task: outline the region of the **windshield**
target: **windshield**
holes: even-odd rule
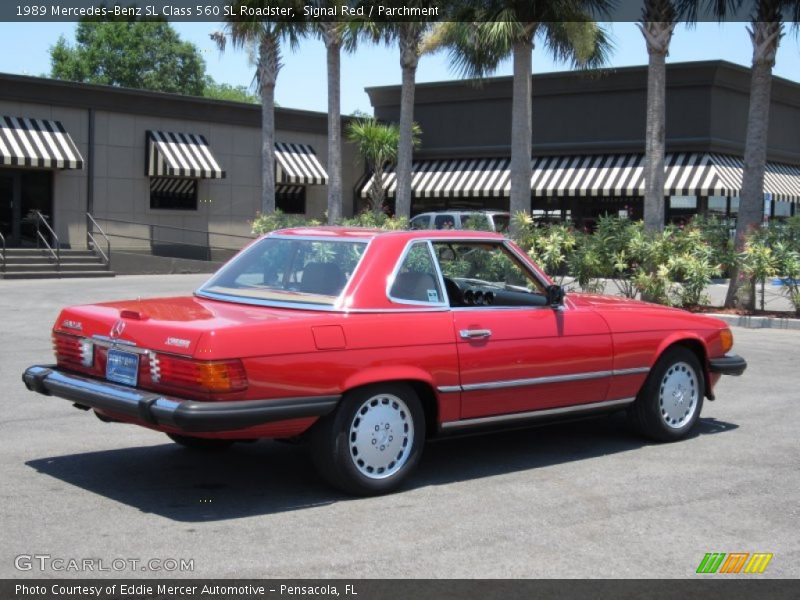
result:
[[[211,278],[197,293],[217,298],[221,295],[233,299],[272,301],[284,303],[311,304],[323,306],[333,306],[358,265],[366,247],[365,241],[265,237],[252,245]]]

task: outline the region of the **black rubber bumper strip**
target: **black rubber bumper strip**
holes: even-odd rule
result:
[[[747,368],[747,363],[745,359],[737,355],[727,355],[723,357],[711,359],[709,361],[711,373],[720,373],[726,375],[740,376]]]
[[[40,394],[56,396],[88,407],[101,409],[148,423],[173,427],[188,432],[211,432],[241,429],[272,422],[296,418],[324,416],[336,408],[341,396],[337,395],[287,398],[267,400],[211,401],[194,401],[165,396],[62,371],[52,366],[31,366],[24,372],[22,378],[27,388]]]

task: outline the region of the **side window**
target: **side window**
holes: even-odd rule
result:
[[[451,214],[440,214],[435,217],[434,225],[435,229],[451,229],[455,228],[455,216]]]
[[[543,285],[502,244],[481,242],[465,243],[435,242],[434,247],[443,275],[449,301],[452,306],[544,306],[546,302]]]
[[[396,274],[388,295],[392,300],[414,304],[440,304],[444,302],[444,296],[440,288],[433,260],[427,242],[421,241],[413,244],[405,256]]]
[[[414,230],[427,229],[429,224],[430,216],[428,215],[420,215],[410,220],[410,228]]]

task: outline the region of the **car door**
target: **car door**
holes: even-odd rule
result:
[[[544,284],[512,249],[502,242],[464,242],[457,243],[436,243],[435,248],[452,308],[460,375],[462,419],[556,408],[605,400],[611,378],[612,360],[612,344],[609,329],[604,320],[593,311],[575,306],[568,299],[558,308],[547,306]]]

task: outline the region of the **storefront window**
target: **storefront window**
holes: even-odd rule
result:
[[[725,217],[727,214],[727,197],[721,196],[710,196],[708,199],[708,214],[719,217]]]

